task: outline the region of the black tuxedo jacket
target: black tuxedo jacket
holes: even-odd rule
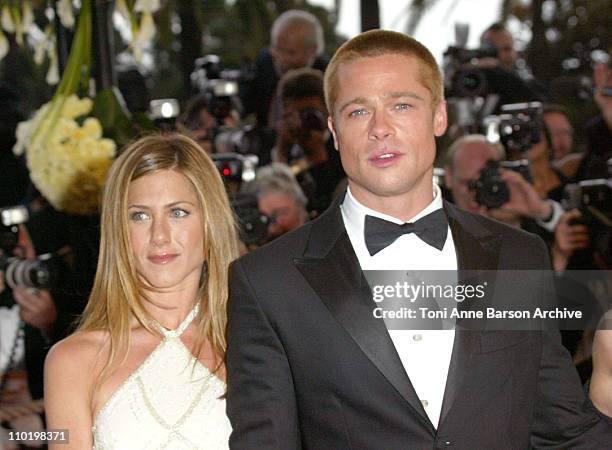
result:
[[[536,331],[456,331],[439,427],[437,431],[428,419],[402,364],[383,321],[372,316],[373,299],[345,229],[338,200],[320,218],[233,263],[231,274],[227,358],[228,380],[227,411],[233,427],[229,448],[283,450],[464,448],[468,449],[565,448],[611,448],[612,436],[609,419],[598,413],[582,393],[577,374],[556,333]],[[547,269],[549,265],[546,247],[539,238],[477,215],[473,215],[444,203],[457,251],[459,269]],[[536,280],[527,279],[514,290],[517,298],[539,301],[542,291]]]

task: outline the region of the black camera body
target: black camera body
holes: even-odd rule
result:
[[[444,52],[444,67],[445,89],[448,97],[474,97],[483,96],[488,93],[488,87],[485,75],[482,71],[475,67],[466,67],[469,63],[475,59],[488,58],[496,58],[498,54],[497,49],[493,46],[485,43],[482,47],[474,49],[468,49],[463,47],[451,46]]]
[[[484,133],[488,142],[494,144],[501,143],[505,149],[508,156],[519,155],[523,153],[540,141],[543,129],[542,106],[541,102],[529,102],[501,105],[502,114],[488,116],[484,118],[483,123]]]
[[[210,156],[224,181],[230,181],[239,183],[252,181],[255,177],[256,168],[258,164],[258,158],[254,155],[245,155],[234,153],[217,153]]]
[[[211,156],[228,190],[230,200],[230,204],[238,222],[241,240],[247,245],[262,244],[266,240],[270,218],[259,211],[258,200],[255,195],[246,193],[236,193],[242,183],[255,180],[258,158],[254,155],[244,155],[233,153],[215,154]]]
[[[257,198],[254,194],[241,193],[230,196],[231,205],[239,223],[241,240],[247,245],[262,244],[266,240],[268,232],[268,226],[271,219],[267,216],[259,211]]]
[[[566,210],[578,209],[583,217],[575,221],[588,226],[591,248],[596,251],[609,268],[612,264],[612,178],[606,179],[594,179],[581,181],[577,183],[566,185],[563,206]]]
[[[475,198],[477,202],[490,210],[499,208],[510,200],[510,191],[508,185],[501,177],[499,170],[501,168],[514,171],[520,174],[528,181],[531,182],[531,177],[527,160],[511,161],[500,161],[490,160],[485,167],[481,170],[479,179],[470,181],[468,185],[469,189],[475,192]]]
[[[49,288],[55,283],[58,273],[58,269],[52,254],[41,255],[35,260],[28,260],[13,256],[13,251],[18,245],[19,225],[26,223],[29,217],[27,209],[21,205],[0,209],[0,279],[11,289],[17,286],[23,286],[31,288]]]
[[[237,70],[227,70],[222,67],[219,56],[211,54],[196,59],[194,71],[190,75],[192,85],[198,92],[202,93],[207,97],[208,103],[208,112],[215,117],[218,126],[222,126],[225,118],[229,116],[232,110],[240,108],[237,99],[239,91],[239,83],[242,78],[242,73]]]
[[[40,289],[48,289],[53,287],[57,281],[59,268],[53,254],[48,253],[41,255],[36,260],[30,260],[13,257],[0,256],[0,276],[8,287],[12,289],[17,286]]]
[[[585,217],[601,221],[602,223],[612,224],[612,179],[592,179],[566,185],[565,190],[565,197],[563,205],[566,210],[576,209],[580,210]]]
[[[256,155],[259,157],[264,157],[266,153],[261,150],[273,148],[276,138],[274,130],[266,128],[258,128],[251,125],[235,128],[217,128],[215,131],[213,145],[215,154],[222,153],[234,153],[244,155]]]

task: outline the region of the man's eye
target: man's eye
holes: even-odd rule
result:
[[[412,105],[405,103],[400,103],[395,105],[395,109],[402,110],[407,110],[412,108]]]
[[[174,208],[171,213],[172,217],[177,218],[187,217],[190,213],[187,211],[183,209],[179,208]]]
[[[149,217],[146,213],[141,211],[139,211],[132,213],[130,216],[130,220],[135,221],[143,221],[148,219]]]
[[[362,108],[363,109],[358,109],[351,112],[349,114],[350,117],[356,117],[365,115],[367,112],[367,110]]]

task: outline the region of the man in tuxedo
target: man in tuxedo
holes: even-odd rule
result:
[[[363,271],[370,269],[405,270],[438,269],[454,270],[549,269],[547,250],[539,238],[480,216],[465,212],[444,201],[433,183],[434,137],[445,133],[447,119],[440,72],[429,50],[413,39],[397,32],[373,30],[351,39],[335,53],[325,75],[326,101],[330,115],[328,124],[349,180],[348,189],[317,219],[233,263],[229,301],[227,366],[228,374],[227,410],[233,429],[229,444],[231,449],[374,449],[571,447],[606,448],[612,440],[611,424],[586,401],[574,369],[556,334],[541,331],[423,330],[388,330],[384,321],[374,317],[374,301]],[[519,302],[543,302],[545,288],[536,277],[527,277],[513,289]]]

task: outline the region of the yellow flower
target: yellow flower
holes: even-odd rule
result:
[[[61,116],[73,119],[88,114],[91,110],[93,103],[91,99],[86,97],[80,100],[77,95],[70,95],[66,100],[62,108]]]
[[[89,117],[84,121],[83,126],[83,130],[89,135],[99,140],[102,136],[102,127],[98,119],[94,117]]]
[[[97,212],[99,195],[103,188],[105,176],[116,154],[116,145],[114,141],[102,137],[103,130],[99,120],[93,117],[86,117],[81,126],[76,120],[88,114],[91,110],[93,103],[89,98],[80,99],[74,95],[61,100],[61,114],[53,126],[47,126],[45,111],[52,107],[51,103],[44,105],[30,121],[19,124],[17,133],[18,141],[14,149],[16,153],[26,151],[31,179],[40,191],[56,209],[76,214],[91,214]],[[50,130],[44,137],[40,133],[34,141],[32,137],[42,125]]]

